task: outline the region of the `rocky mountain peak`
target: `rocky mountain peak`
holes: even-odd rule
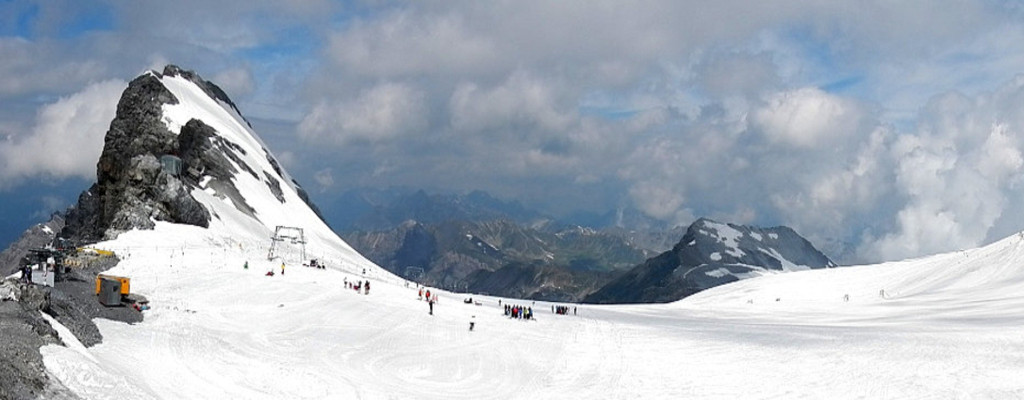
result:
[[[251,130],[250,126],[224,91],[195,72],[169,64],[161,72],[149,71],[131,81],[118,103],[117,112],[104,139],[104,147],[97,165],[97,182],[80,196],[78,203],[68,211],[66,225],[60,236],[80,242],[90,242],[115,238],[119,233],[133,229],[152,229],[156,220],[207,227],[215,215],[192,195],[193,191],[200,190],[229,201],[244,214],[257,219],[256,213],[234,184],[243,173],[263,183],[274,198],[284,204],[283,187],[291,188],[316,212],[304,191],[285,173]],[[187,107],[179,107],[187,101]]]
[[[164,67],[162,74],[158,74],[152,70],[152,74],[164,77],[172,77],[179,76],[188,80],[204,91],[207,95],[216,100],[222,101],[228,105],[240,116],[242,115],[239,109],[222,89],[213,82],[204,80],[195,71],[183,69],[173,64],[170,64]]]
[[[648,260],[586,298],[587,302],[610,303],[666,302],[677,300],[708,288],[743,279],[774,273],[835,267],[834,263],[805,239],[791,229],[785,226],[765,228],[722,223],[706,218],[701,218],[690,224],[681,240],[669,251]]]

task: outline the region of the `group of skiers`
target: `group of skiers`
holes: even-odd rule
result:
[[[424,300],[428,303],[429,311],[429,315],[433,315],[434,304],[438,302],[438,295],[435,293],[432,294],[428,288],[420,287],[418,293],[418,300]]]
[[[532,307],[526,307],[518,305],[513,305],[505,304],[504,309],[505,316],[515,319],[524,319],[526,320],[533,319],[533,312]]]
[[[368,295],[370,288],[370,281],[358,281],[358,283],[346,281],[348,277],[344,278],[344,283],[347,289],[353,289],[358,293],[362,292],[364,294]]]
[[[559,315],[566,315],[569,313],[570,307],[566,306],[558,306],[552,305],[552,312]],[[576,315],[576,306],[572,307],[572,311],[573,315]]]

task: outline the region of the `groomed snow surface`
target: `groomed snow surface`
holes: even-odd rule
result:
[[[206,229],[160,223],[155,231],[133,231],[100,246],[116,250],[124,260],[110,273],[131,276],[133,290],[152,300],[144,322],[132,325],[97,319],[104,341],[93,348],[49,346],[42,349],[47,368],[67,386],[87,399],[189,398],[342,399],[457,399],[786,398],[1023,398],[1024,386],[1024,239],[1017,235],[981,249],[895,263],[770,275],[715,288],[670,305],[578,306],[578,315],[552,315],[549,303],[536,302],[536,321],[507,320],[493,297],[473,296],[482,306],[463,304],[466,295],[443,293],[432,317],[415,289],[377,267],[317,249],[332,269],[320,270],[289,264],[284,275],[264,276],[268,269],[280,273],[280,262],[265,261],[265,245],[257,240],[218,236]],[[345,289],[344,281],[370,280],[368,296]],[[507,303],[533,305],[530,301],[503,300]]]

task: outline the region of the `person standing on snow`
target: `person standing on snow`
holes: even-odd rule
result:
[[[246,261],[244,265],[244,269],[247,270],[248,268],[248,261]]]
[[[368,280],[365,284],[365,290],[364,294],[367,295],[368,295],[370,288],[370,283]]]
[[[281,267],[281,275],[284,275],[285,271],[285,264],[286,263],[282,262]]]

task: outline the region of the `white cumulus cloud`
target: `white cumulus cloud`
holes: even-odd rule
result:
[[[77,177],[95,179],[95,168],[104,144],[104,136],[116,112],[116,104],[127,83],[119,80],[110,80],[89,85],[81,91],[44,106],[38,111],[34,127],[29,134],[10,137],[0,144],[0,185],[10,185],[27,178],[38,176],[54,178]]]
[[[313,141],[343,144],[351,142],[375,142],[392,139],[402,135],[414,133],[426,127],[426,111],[423,93],[413,87],[398,83],[384,83],[362,91],[355,99],[332,102],[325,101],[319,104],[299,124],[299,134]]]
[[[455,130],[478,133],[498,128],[507,128],[513,125],[524,130],[563,131],[579,117],[572,112],[559,112],[562,108],[558,103],[556,86],[536,78],[522,71],[518,71],[507,78],[503,84],[493,88],[483,88],[471,83],[464,83],[455,88],[450,100],[451,124]]]
[[[980,95],[973,99],[960,95],[945,95],[936,97],[924,114],[920,132],[903,135],[889,150],[895,164],[895,187],[906,199],[895,216],[895,229],[878,235],[869,234],[862,245],[861,252],[882,259],[898,259],[977,246],[1020,229],[1021,220],[1012,201],[1024,195],[1021,179],[1024,163],[1021,129],[1024,125],[1024,113],[1019,111],[1024,88],[1012,83],[994,94]],[[1006,220],[1017,221],[1005,225]]]
[[[813,147],[845,135],[856,128],[861,114],[852,102],[825,92],[816,88],[803,88],[774,94],[766,105],[754,114],[755,121],[761,125],[769,141],[784,143],[800,147]]]

